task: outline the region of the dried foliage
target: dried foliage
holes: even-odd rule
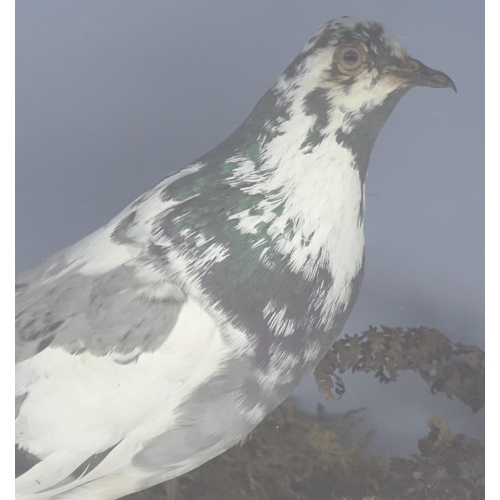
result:
[[[394,489],[402,494],[401,498],[406,498],[414,500],[440,499],[473,500],[484,498],[484,447],[475,440],[468,439],[463,435],[454,435],[444,417],[433,417],[428,420],[429,434],[418,441],[419,453],[409,458],[392,457],[388,469],[390,477],[388,482],[392,484]]]
[[[484,352],[476,346],[452,342],[443,334],[436,329],[420,328],[389,328],[384,326],[379,329],[372,327],[364,333],[351,336],[347,335],[335,343],[316,369],[315,376],[320,391],[329,399],[338,399],[345,393],[345,386],[340,376],[347,371],[373,373],[377,380],[385,384],[396,381],[399,372],[409,370],[416,372],[431,388],[432,393],[443,392],[450,397],[454,396],[474,411],[481,409],[484,405],[485,378]]]

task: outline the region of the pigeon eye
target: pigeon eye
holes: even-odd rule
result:
[[[365,59],[364,55],[364,51],[357,47],[353,46],[347,46],[340,49],[337,55],[337,65],[341,73],[348,75],[355,75],[361,72],[363,68],[363,64]]]

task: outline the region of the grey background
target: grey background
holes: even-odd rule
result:
[[[373,325],[437,327],[454,340],[484,346],[484,226],[483,221],[484,151],[484,5],[476,0],[405,1],[398,0],[216,1],[45,0],[41,2],[16,1],[16,147],[17,271],[99,228],[126,205],[171,172],[188,164],[226,137],[243,120],[266,89],[270,87],[318,26],[335,16],[352,15],[376,19],[393,28],[413,57],[452,76],[459,92],[415,89],[401,102],[383,130],[373,153],[367,185],[366,250],[366,275],[361,295],[345,331],[353,334]],[[383,387],[364,375],[346,377],[347,393],[340,402],[325,404],[332,412],[364,407],[368,427],[377,426],[374,448],[388,453],[414,451],[416,438],[426,433],[426,417],[441,413],[450,420],[453,430],[481,436],[483,431],[483,413],[476,414],[444,396],[432,396],[416,375],[404,374],[398,383]],[[295,394],[302,406],[310,409],[316,401],[324,402],[309,376]]]

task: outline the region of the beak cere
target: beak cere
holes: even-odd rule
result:
[[[437,88],[452,88],[456,93],[457,91],[456,86],[449,76],[440,71],[432,69],[415,59],[409,57],[399,68],[391,68],[390,72],[404,79],[408,85],[414,87],[419,86]]]

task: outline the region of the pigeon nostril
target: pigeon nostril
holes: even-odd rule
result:
[[[419,68],[419,64],[414,60],[410,59],[404,63],[403,68],[409,72],[414,72],[418,70]]]

